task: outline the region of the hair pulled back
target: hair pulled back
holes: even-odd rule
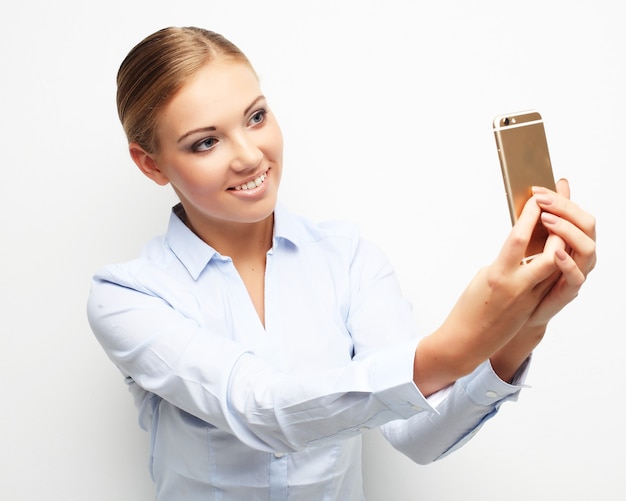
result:
[[[180,89],[188,78],[206,64],[218,58],[225,58],[250,64],[247,58],[240,49],[220,34],[197,27],[168,27],[151,34],[135,46],[128,54],[120,66],[117,76],[117,104],[118,114],[129,143],[135,142],[149,153],[157,152],[156,128],[158,119],[163,108],[171,97]]]

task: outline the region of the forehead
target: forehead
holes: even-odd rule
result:
[[[183,133],[190,129],[197,127],[219,126],[220,122],[240,118],[251,102],[261,95],[260,85],[257,76],[249,64],[244,62],[219,60],[208,64],[202,67],[185,82],[181,88],[169,101],[164,108],[159,121],[162,132]]]

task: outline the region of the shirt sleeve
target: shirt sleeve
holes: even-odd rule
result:
[[[184,307],[170,304],[143,280],[139,280],[131,273],[111,268],[94,277],[87,307],[88,318],[94,333],[108,355],[124,375],[146,391],[157,395],[190,414],[234,435],[247,445],[259,450],[288,452],[357,435],[363,431],[397,419],[406,419],[425,410],[434,411],[412,382],[412,363],[416,340],[410,339],[395,343],[375,353],[359,355],[344,367],[296,376],[280,372],[245,347],[225,337],[208,334],[184,308],[191,308],[197,299],[190,295]],[[158,273],[151,269],[150,277]]]
[[[381,426],[381,432],[392,446],[417,463],[425,464],[441,459],[460,448],[473,438],[486,422],[497,414],[500,407],[504,402],[517,400],[527,374],[530,358],[520,367],[512,385],[502,381],[493,371],[489,362],[485,362],[469,375],[460,379],[453,385],[430,397],[430,402],[436,409],[436,413],[417,415],[405,420],[394,421]]]

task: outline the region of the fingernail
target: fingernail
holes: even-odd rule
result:
[[[543,223],[548,224],[555,224],[557,221],[557,217],[553,214],[545,212],[541,214],[541,219]]]
[[[563,261],[567,260],[568,256],[568,254],[562,249],[556,249],[555,254],[558,259],[562,261]]]
[[[555,199],[553,195],[548,192],[539,192],[534,194],[534,196],[537,203],[541,205],[550,205],[554,203]]]

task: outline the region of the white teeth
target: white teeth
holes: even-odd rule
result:
[[[261,185],[266,178],[266,174],[261,174],[261,175],[252,181],[250,181],[241,185],[235,187],[235,190],[243,190],[252,189]]]

